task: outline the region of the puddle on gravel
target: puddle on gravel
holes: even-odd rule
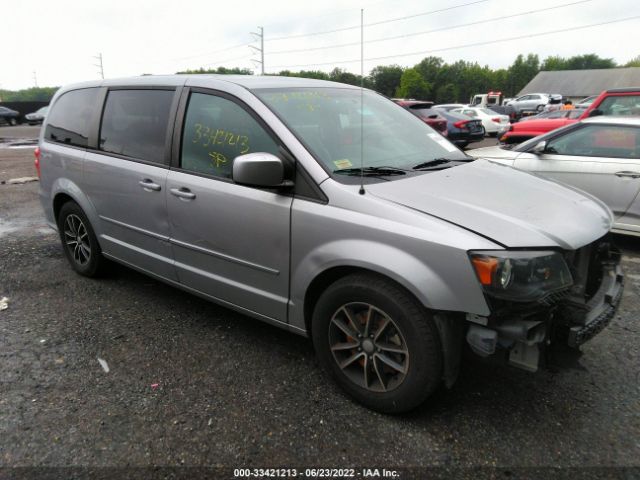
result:
[[[0,219],[0,239],[16,232],[30,231],[39,235],[56,235],[55,231],[47,225],[36,221],[36,222],[23,219],[17,220],[12,220]]]
[[[37,146],[38,141],[37,139],[19,138],[0,138],[0,148],[20,149],[27,148],[32,148]]]

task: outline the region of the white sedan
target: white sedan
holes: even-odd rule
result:
[[[512,148],[508,145],[481,148],[465,151],[468,155],[478,158],[484,158],[523,170],[576,187],[602,200],[612,211],[615,218],[613,232],[640,236],[640,117],[629,117],[597,116],[574,123],[529,140]]]
[[[486,133],[492,136],[496,136],[499,131],[506,129],[509,125],[509,116],[500,114],[487,108],[469,107],[465,107],[452,110],[454,112],[461,113],[470,117],[481,120],[481,121]]]

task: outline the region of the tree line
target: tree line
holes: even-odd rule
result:
[[[503,92],[507,97],[514,97],[539,71],[598,69],[624,67],[640,67],[640,55],[620,66],[612,58],[602,58],[595,54],[587,54],[568,57],[550,56],[541,61],[537,54],[524,55],[520,54],[508,68],[494,69],[475,62],[461,60],[451,63],[445,62],[442,58],[434,56],[426,57],[412,67],[404,67],[397,65],[375,66],[365,78],[337,67],[328,73],[316,70],[303,70],[295,72],[284,70],[272,75],[312,78],[332,81],[354,85],[362,85],[389,97],[413,98],[424,100],[431,100],[437,103],[465,102],[475,94],[495,90]],[[0,100],[5,101],[49,101],[59,87],[34,87],[16,91],[0,90]],[[215,69],[202,68],[177,72],[188,74],[233,74],[252,75],[253,71],[246,68],[232,68],[220,67]]]

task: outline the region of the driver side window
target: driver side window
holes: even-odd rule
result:
[[[246,110],[231,100],[213,95],[200,93],[191,93],[184,123],[181,156],[181,167],[188,171],[207,174],[224,178],[231,178],[233,159],[240,155],[256,152],[263,152],[279,155],[278,146],[274,140]]]

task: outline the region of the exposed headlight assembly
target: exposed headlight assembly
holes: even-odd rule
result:
[[[508,300],[526,302],[538,300],[555,291],[563,289],[572,285],[573,281],[570,271],[561,253],[550,251],[511,251],[499,250],[497,251],[475,251],[469,252],[471,261],[478,278],[486,293],[493,297]]]

